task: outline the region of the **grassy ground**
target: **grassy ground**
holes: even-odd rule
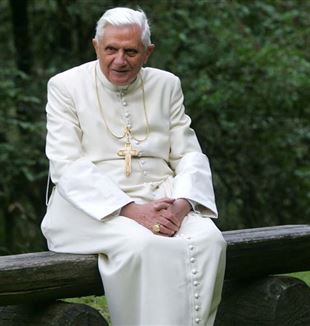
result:
[[[66,301],[86,304],[94,308],[100,312],[109,323],[111,326],[111,322],[110,318],[107,304],[106,299],[104,296],[99,297],[95,296],[89,296],[87,297],[68,299]],[[298,278],[302,280],[309,286],[310,286],[310,271],[306,271],[308,272],[301,272],[289,274],[285,274],[285,275],[294,277]]]
[[[109,325],[111,325],[111,322],[108,308],[106,300],[107,299],[103,296],[86,296],[88,297],[74,298],[70,299],[66,299],[65,301],[78,303],[85,304],[86,304],[92,307],[101,313],[106,320],[108,321]]]
[[[290,274],[286,274],[286,275],[298,278],[302,280],[310,287],[310,271],[305,271],[307,272],[299,272]]]

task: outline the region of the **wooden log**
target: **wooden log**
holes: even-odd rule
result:
[[[97,255],[85,255],[63,254],[51,252],[34,253],[0,257],[0,305],[24,303],[38,301],[46,301],[63,298],[77,297],[91,295],[103,295],[104,291],[97,265]]]
[[[238,279],[251,278],[265,275],[285,273],[310,270],[310,225],[286,225],[282,226],[266,227],[222,232],[228,244],[227,251],[227,263],[225,279]]]
[[[108,326],[108,322],[102,317],[98,311],[89,306],[84,304],[70,303],[59,301],[58,302],[39,304],[10,306],[0,307],[0,325],[7,326],[54,326],[59,325],[74,326],[78,325],[89,326]]]
[[[297,326],[310,325],[310,288],[302,281],[291,277],[277,276],[271,276],[260,279],[246,282],[242,281],[231,281],[225,282],[222,300],[220,304],[216,319],[215,326],[225,326],[229,325],[248,326]]]
[[[47,300],[51,300],[59,298],[79,297],[94,294],[100,295],[104,293],[97,267],[97,255],[84,255],[62,254],[50,252],[35,253],[0,257],[0,305]],[[310,225],[293,225],[285,226],[270,227],[222,232],[228,244],[227,257],[226,279],[252,278],[257,276],[310,270]]]

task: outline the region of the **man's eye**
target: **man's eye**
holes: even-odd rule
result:
[[[116,49],[112,47],[106,47],[105,50],[106,53],[111,54],[116,52]]]
[[[133,49],[128,49],[127,51],[126,49],[126,54],[129,56],[135,56],[137,53],[137,51]]]

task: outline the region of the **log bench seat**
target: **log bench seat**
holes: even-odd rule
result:
[[[217,317],[216,325],[256,325],[279,325],[283,326],[304,325],[310,325],[310,288],[303,282],[294,278],[276,275],[286,273],[305,271],[310,271],[310,225],[287,225],[228,231],[222,232],[227,244],[227,263],[223,296]],[[0,257],[0,325],[22,325],[21,320],[25,320],[25,325],[52,325],[52,316],[56,313],[48,311],[57,299],[93,295],[103,295],[104,291],[97,267],[97,255],[89,255],[63,254],[51,252],[37,252],[24,254],[5,256]],[[40,309],[42,317],[38,318],[35,312],[26,317],[18,319],[17,315],[21,315],[39,305],[44,305],[44,309]],[[107,325],[103,318],[93,319],[87,317],[80,325]],[[44,315],[49,316],[45,321],[42,313],[46,309]],[[59,302],[66,309],[70,306]],[[71,325],[77,325],[77,321],[72,321]]]

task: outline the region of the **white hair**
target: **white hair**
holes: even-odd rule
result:
[[[103,35],[107,25],[117,26],[121,26],[136,25],[141,29],[141,40],[145,47],[148,47],[151,43],[150,34],[150,29],[149,25],[148,20],[145,14],[141,9],[137,10],[121,7],[110,9],[105,12],[98,21],[96,27],[96,33],[95,38],[98,42]]]

